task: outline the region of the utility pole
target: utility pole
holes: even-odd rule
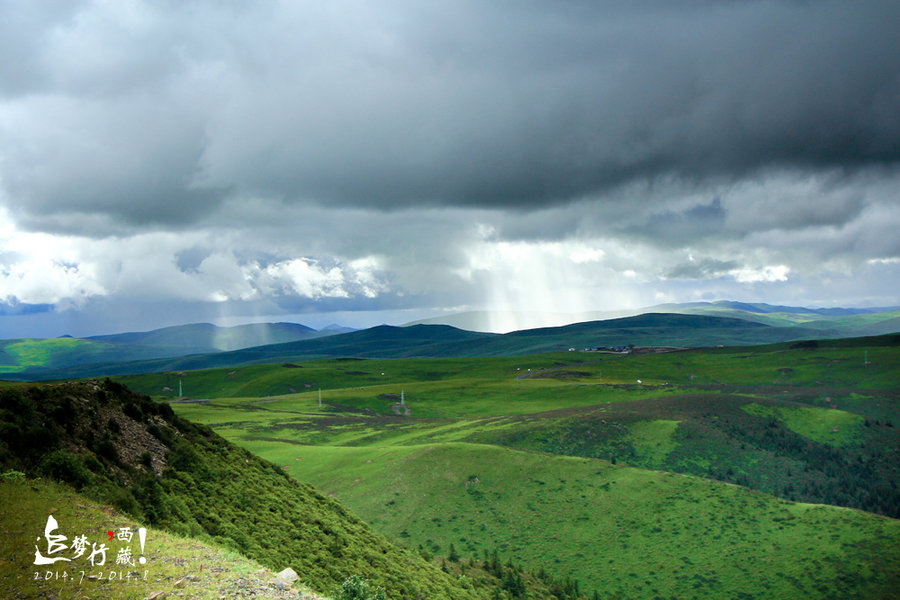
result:
[[[320,409],[322,406],[322,399],[321,388],[319,388],[318,393],[318,405]]]
[[[179,398],[181,398],[183,396],[182,391],[182,381],[183,380],[179,379]]]
[[[401,390],[401,405],[404,406],[405,406],[405,401],[404,392],[405,391]]]

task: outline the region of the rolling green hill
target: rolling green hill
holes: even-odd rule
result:
[[[96,340],[63,337],[59,338],[0,340],[0,377],[28,379],[31,372],[43,372],[68,368],[79,365],[92,365],[110,362],[135,361],[182,354],[183,349],[163,346],[149,347],[119,344]]]
[[[211,324],[195,324],[171,327],[145,332],[137,332],[98,336],[83,339],[68,337],[57,338],[0,340],[0,377],[17,380],[65,378],[65,373],[69,371],[92,375],[115,371],[116,364],[162,359],[197,354],[214,354],[227,350],[334,335],[334,330],[316,331],[302,325],[287,323],[264,323],[222,328]]]
[[[22,372],[9,374],[9,378],[22,380],[59,379],[128,373],[140,373],[196,369],[268,363],[314,357],[318,358],[330,356],[382,356],[389,357],[425,355],[439,356],[448,345],[453,348],[473,345],[491,335],[468,332],[444,326],[402,328],[386,326],[379,326],[374,328],[295,342],[267,345],[226,352],[140,361],[98,363],[93,365],[51,369],[35,367]]]
[[[321,338],[261,346],[228,352],[148,361],[110,363],[55,369],[30,369],[9,376],[18,379],[57,379],[116,374],[178,371],[340,357],[383,358],[492,356],[512,356],[590,347],[639,346],[670,346],[689,347],[767,343],[810,338],[811,331],[787,327],[774,327],[738,319],[700,315],[652,314],[575,324],[562,327],[533,329],[500,335],[465,331],[442,325],[418,325],[407,327],[384,326]]]
[[[288,342],[331,335],[329,331],[318,331],[300,324],[290,323],[262,323],[248,324],[229,327],[222,327],[207,323],[200,323],[162,328],[146,332],[134,332],[109,335],[93,336],[88,339],[118,344],[134,345],[146,347],[182,348],[181,355],[234,350],[249,347]]]
[[[227,328],[206,324],[194,324],[149,331],[100,336],[84,339],[0,340],[0,373],[8,379],[21,381],[71,378],[118,374],[202,369],[347,356],[373,358],[511,356],[589,347],[642,346],[674,346],[685,347],[760,344],[794,340],[880,335],[900,330],[900,312],[878,309],[813,309],[727,302],[660,305],[659,312],[518,331],[501,335],[462,330],[445,325],[419,324],[402,327],[380,326],[361,331],[340,332],[332,329],[316,331],[301,325],[285,323],[243,325]],[[486,315],[474,312],[463,321],[475,323]]]
[[[899,335],[851,340],[809,341],[743,348],[721,348],[639,355],[568,352],[513,357],[380,360],[332,360],[184,373],[184,380],[210,394],[208,401],[172,405],[179,414],[208,424],[221,434],[339,498],[379,530],[397,540],[447,556],[451,548],[464,556],[496,551],[532,569],[549,568],[598,590],[600,597],[771,597],[775,598],[892,597],[897,588],[900,458]],[[157,387],[173,375],[128,376],[129,385]],[[308,391],[285,393],[285,387],[303,385]],[[323,388],[321,408],[316,389]]]
[[[891,569],[900,563],[900,522],[856,511],[820,505],[791,503],[744,488],[702,479],[609,464],[605,461],[558,457],[473,444],[448,443],[423,446],[365,447],[257,446],[257,451],[288,466],[289,471],[344,500],[373,525],[393,537],[419,543],[436,552],[447,552],[451,543],[463,555],[479,555],[492,548],[523,563],[559,569],[600,592],[600,597],[643,598],[742,597],[884,597],[894,584]]]
[[[485,386],[508,396],[512,395],[511,387],[539,389],[551,385],[577,389],[581,386],[564,385],[579,377],[564,372],[558,378],[529,372],[569,366],[595,384],[613,383],[632,384],[638,379],[646,379],[647,383],[698,384],[739,383],[807,385],[825,384],[830,386],[888,389],[896,386],[896,369],[891,366],[892,347],[900,345],[900,335],[837,340],[809,341],[743,348],[718,348],[631,356],[605,352],[567,352],[505,357],[470,357],[419,359],[362,359],[342,358],[301,362],[294,362],[116,376],[117,380],[142,393],[175,399],[179,381],[183,382],[184,395],[195,398],[255,397],[293,394],[320,389],[356,388],[382,385],[396,388],[402,381],[432,387],[465,385],[466,395]],[[559,406],[546,397],[542,405],[548,410]],[[605,365],[616,365],[616,379]],[[480,393],[493,407],[492,396]],[[590,403],[596,398],[588,395],[583,401]],[[871,365],[863,364],[868,355]],[[519,381],[531,377],[527,384]]]
[[[715,316],[724,316],[757,322],[777,327],[785,327],[808,331],[807,337],[853,337],[881,335],[900,331],[900,309],[812,309],[797,307],[773,306],[765,304],[750,304],[730,302],[717,302],[682,305],[676,305],[670,310],[684,314],[695,314]]]
[[[801,332],[805,327],[815,331],[818,337],[854,337],[870,335],[879,335],[900,331],[900,311],[897,307],[887,308],[813,308],[771,305],[763,303],[748,303],[728,301],[663,304],[644,308],[636,311],[608,311],[602,312],[539,314],[493,311],[473,311],[420,320],[409,324],[443,324],[476,331],[491,331],[493,323],[529,323],[544,320],[560,323],[606,320],[649,313],[669,313],[727,317],[779,327],[798,328],[794,335],[799,338],[808,335]]]
[[[492,336],[438,326],[382,327],[338,336],[170,361],[178,370],[115,378],[134,389],[168,401],[180,417],[202,422],[245,449],[230,447],[207,428],[193,425],[115,383],[88,383],[90,405],[105,398],[125,416],[121,421],[96,405],[82,413],[80,387],[52,386],[0,390],[5,409],[0,464],[63,479],[149,522],[237,549],[275,569],[300,549],[282,554],[290,539],[262,545],[241,522],[277,527],[279,517],[313,536],[298,543],[318,549],[298,562],[321,590],[347,575],[322,565],[337,565],[393,589],[424,591],[428,597],[524,597],[575,597],[580,591],[613,598],[704,597],[841,598],[898,597],[900,544],[900,334],[835,340],[802,339],[766,345],[713,347],[672,351],[686,340],[779,338],[793,328],[703,315],[650,315]],[[337,506],[309,529],[298,515],[304,511],[274,479],[313,495],[318,511],[335,497],[380,533],[415,551],[397,550]],[[640,345],[643,339],[653,339],[671,351],[626,353],[581,350],[580,346]],[[362,548],[384,543],[388,562],[424,561],[414,575],[397,573]],[[78,443],[43,447],[38,432]],[[228,366],[193,371],[183,367],[208,360]],[[130,441],[152,448],[164,447],[137,458]],[[295,483],[286,473],[316,486],[320,493]],[[567,351],[516,354],[532,348]],[[190,398],[176,399],[179,382]],[[166,461],[161,474],[154,467],[159,456]],[[37,460],[21,449],[34,447]]]
[[[314,589],[330,590],[353,574],[389,589],[391,598],[418,597],[457,599],[489,597],[490,588],[463,587],[460,582],[417,554],[392,545],[332,499],[290,478],[284,470],[232,445],[206,427],[192,424],[174,415],[169,408],[132,393],[119,384],[107,381],[0,389],[0,472],[11,470],[64,481],[91,498],[110,504],[147,525],[227,546],[277,571],[289,565]],[[16,513],[3,512],[2,529],[20,531],[23,526]],[[18,559],[31,561],[35,556],[29,547]]]

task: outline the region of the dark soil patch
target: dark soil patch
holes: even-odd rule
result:
[[[588,372],[564,370],[560,370],[558,371],[550,371],[536,374],[531,378],[547,378],[560,379],[581,378],[590,377],[593,375]]]

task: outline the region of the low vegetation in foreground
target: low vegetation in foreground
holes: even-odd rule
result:
[[[178,594],[199,600],[239,599],[249,597],[268,600],[301,598],[315,600],[322,598],[304,586],[295,584],[290,591],[271,570],[229,548],[150,527],[142,553],[136,533],[143,524],[107,505],[99,504],[75,492],[70,486],[45,479],[28,479],[22,472],[8,471],[0,475],[0,553],[4,558],[0,578],[0,594],[4,598],[43,598],[140,599],[166,594],[168,598]],[[79,560],[40,566],[34,565],[36,538],[41,536],[47,520],[52,514],[59,526],[56,534],[67,536],[66,546],[77,536],[84,535],[92,544],[108,546],[104,564],[100,565],[101,556],[95,557],[96,567],[89,562],[90,550]],[[135,564],[116,564],[117,553],[126,548],[133,549]],[[131,541],[118,538],[126,530],[133,534]],[[143,565],[135,561],[140,555],[147,559]],[[108,539],[107,531],[116,533],[112,540]]]

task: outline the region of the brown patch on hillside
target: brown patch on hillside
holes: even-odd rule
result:
[[[109,441],[115,449],[119,462],[123,465],[139,472],[147,468],[142,461],[143,453],[150,453],[150,467],[156,476],[160,476],[168,465],[167,456],[168,449],[148,431],[148,424],[137,421],[123,412],[120,405],[99,403],[96,398],[105,392],[96,381],[81,383],[67,383],[58,385],[68,387],[71,394],[67,397],[83,409],[76,411],[72,425],[73,434],[63,441],[70,451],[83,456],[90,453],[85,441],[91,437],[99,438],[108,436]],[[150,423],[161,429],[168,429],[174,431],[168,423],[158,415],[152,415],[148,417]],[[125,482],[132,483],[131,478],[126,471],[113,463],[110,467]]]
[[[540,372],[531,377],[535,379],[544,378],[560,379],[583,378],[590,377],[593,375],[588,372],[568,370],[552,370],[554,371]]]

